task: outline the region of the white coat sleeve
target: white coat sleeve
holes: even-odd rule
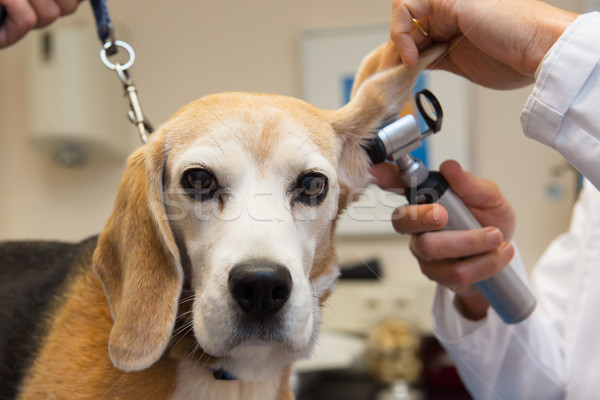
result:
[[[599,331],[596,320],[598,299],[596,288],[600,275],[596,273],[598,256],[597,243],[600,237],[600,193],[586,180],[574,209],[569,230],[554,240],[545,252],[535,267],[532,275],[533,291],[538,300],[538,305],[530,317],[521,323],[514,325],[506,325],[491,308],[486,318],[477,322],[468,321],[460,315],[453,305],[454,293],[438,286],[434,303],[434,330],[437,337],[455,361],[465,384],[476,399],[564,399],[568,387],[572,399],[597,398],[597,392],[593,374],[586,374],[580,369],[573,375],[573,367],[588,362],[593,355],[576,358],[574,349],[588,352],[589,342],[593,346]],[[524,269],[517,251],[512,263],[522,278],[526,279]],[[591,390],[596,396],[583,395],[584,390]],[[575,383],[574,378],[584,382]],[[590,309],[585,308],[585,304],[589,304]]]
[[[468,321],[459,314],[454,305],[454,293],[438,285],[433,308],[434,318],[434,332],[439,341],[455,361],[462,380],[475,399],[515,399],[542,400],[563,399],[565,395],[564,363],[560,340],[548,327],[538,307],[527,320],[515,325],[508,325],[490,308],[486,319],[476,322]],[[518,253],[513,260],[513,265],[522,277],[525,273]]]
[[[600,188],[600,55],[600,11],[579,16],[565,31],[548,53],[538,69],[536,83],[521,115],[521,121],[525,135],[555,149],[596,186]]]
[[[434,303],[434,330],[437,337],[455,361],[465,384],[476,399],[564,399],[566,380],[564,345],[560,332],[564,329],[569,294],[568,283],[577,259],[577,253],[581,253],[582,234],[577,227],[584,224],[589,215],[580,203],[576,208],[571,230],[552,244],[536,268],[535,281],[539,305],[528,319],[516,325],[506,325],[491,308],[484,320],[476,322],[466,320],[458,313],[453,304],[454,293],[438,286]],[[598,188],[600,188],[600,51],[600,12],[581,15],[564,33],[548,53],[537,71],[536,83],[522,114],[521,121],[526,135],[557,150]],[[516,255],[513,264],[522,275],[525,269]],[[551,286],[547,280],[554,282]]]

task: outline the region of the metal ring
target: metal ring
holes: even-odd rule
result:
[[[121,70],[126,70],[132,66],[135,60],[135,53],[132,47],[128,43],[118,40],[114,41],[114,45],[122,48],[126,50],[129,55],[129,60],[125,63],[121,65]],[[107,41],[103,46],[100,52],[100,57],[105,66],[110,69],[114,71],[117,65],[112,63],[108,60],[106,52],[113,44],[113,42]]]
[[[115,69],[119,78],[125,87],[126,86],[132,85],[132,82],[127,71],[123,69],[123,68],[120,63],[116,63],[115,65]]]

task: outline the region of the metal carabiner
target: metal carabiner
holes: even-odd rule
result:
[[[114,66],[125,90],[125,94],[129,101],[130,109],[128,113],[128,116],[131,122],[137,127],[141,140],[144,144],[147,143],[148,137],[152,130],[152,128],[146,123],[138,97],[136,88],[128,74],[126,69],[124,69],[118,62]]]
[[[142,142],[147,144],[148,136],[153,130],[149,123],[145,121],[135,86],[132,81],[127,71],[133,64],[135,60],[135,53],[132,47],[128,43],[115,39],[114,27],[109,15],[106,0],[91,0],[91,3],[96,21],[98,37],[103,44],[100,53],[100,57],[104,65],[111,70],[116,71],[122,83],[129,102],[129,107],[128,116],[130,120],[137,128]],[[129,59],[123,63],[116,62],[114,63],[108,59],[119,52],[119,47],[127,52]]]

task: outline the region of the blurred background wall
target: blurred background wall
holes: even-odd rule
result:
[[[138,90],[146,116],[157,125],[186,103],[206,94],[228,90],[270,92],[302,98],[301,54],[300,43],[302,34],[308,30],[355,27],[389,23],[391,0],[313,0],[297,1],[265,0],[225,2],[216,0],[160,2],[112,0],[108,2],[118,38],[128,41],[136,50],[137,58],[131,73]],[[28,72],[29,50],[35,37],[31,36],[0,53],[0,220],[0,239],[55,239],[76,241],[101,231],[111,211],[118,183],[125,164],[124,159],[71,169],[58,166],[31,147],[28,128],[31,115],[29,94],[31,80]],[[567,227],[575,194],[576,176],[553,151],[527,139],[522,135],[519,116],[530,89],[502,92],[468,86],[468,135],[470,139],[469,163],[473,173],[496,181],[515,206],[518,222],[516,238],[527,266],[531,268],[547,244]],[[331,301],[328,324],[333,327],[363,330],[395,307],[426,329],[430,327],[429,310],[433,287],[422,275],[407,249],[408,238],[396,235],[350,236],[339,237],[338,249],[341,263],[359,264],[371,258],[379,259],[383,267],[383,282],[342,285]],[[124,121],[127,105],[114,73],[102,68],[102,77],[90,74],[89,79],[104,79],[114,86],[114,95],[104,101],[121,102],[119,112],[106,117]],[[90,8],[86,1],[74,15],[60,20],[51,29],[82,25],[94,31]],[[139,145],[135,129],[125,122],[122,129],[130,152]],[[578,12],[585,6],[580,1],[552,0],[552,4]],[[81,57],[98,57],[98,44]],[[55,101],[61,102],[61,92],[56,92]]]

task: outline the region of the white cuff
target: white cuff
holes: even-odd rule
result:
[[[597,40],[593,40],[590,32],[597,30],[599,12],[579,16],[565,31],[546,55],[538,68],[536,83],[521,115],[521,120],[525,135],[555,149],[556,137],[564,116],[597,64],[600,47]],[[573,73],[574,60],[577,60],[577,72]],[[581,34],[579,30],[584,30],[586,34]]]

